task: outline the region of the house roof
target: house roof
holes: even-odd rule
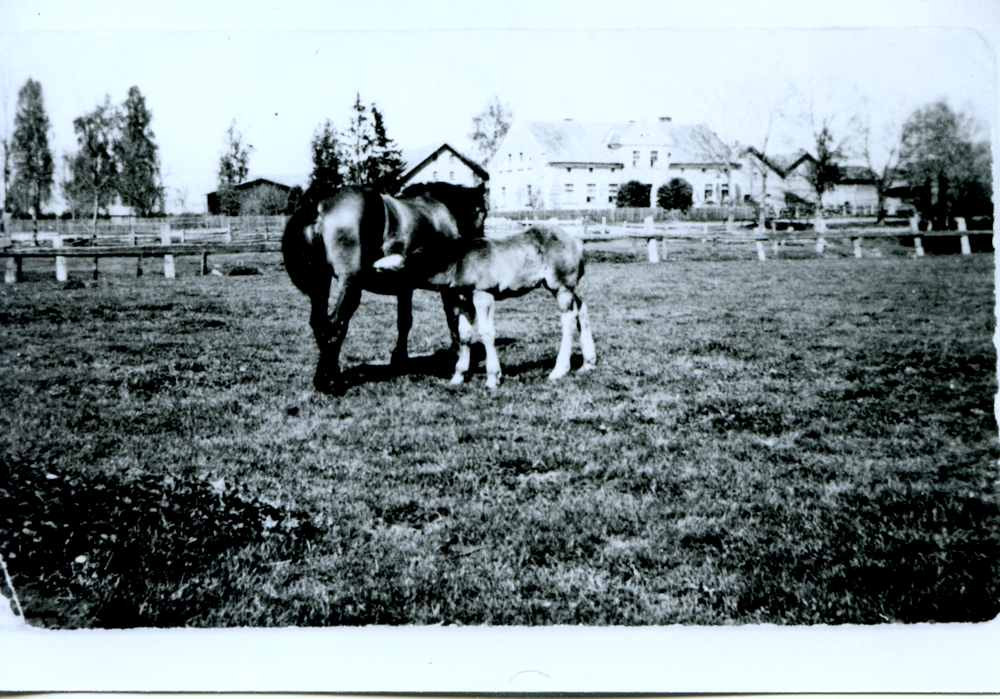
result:
[[[478,164],[446,143],[435,145],[430,145],[403,150],[401,156],[405,168],[398,177],[397,186],[402,187],[430,162],[443,152],[447,151],[454,155],[467,166],[479,177],[485,181],[489,179],[488,173]]]
[[[258,186],[267,185],[274,186],[285,191],[289,191],[291,188],[290,186],[267,178],[259,177],[255,179],[246,181],[236,186],[235,189],[240,190],[250,189]]]
[[[799,150],[792,152],[765,155],[760,153],[755,147],[752,146],[746,149],[747,154],[752,155],[765,164],[773,171],[777,173],[780,177],[785,178],[803,162],[807,160],[814,160],[810,154],[803,150]]]
[[[527,121],[519,123],[536,141],[548,164],[603,164],[624,167],[624,160],[632,155],[627,152],[629,146],[660,146],[669,149],[662,157],[673,162],[680,161],[700,164],[711,163],[714,159],[707,155],[707,151],[722,152],[723,144],[705,124],[675,124],[667,119],[619,123],[571,121]]]
[[[555,163],[591,163],[622,164],[618,155],[608,147],[608,140],[614,125],[610,123],[566,121],[525,121],[522,125],[536,141],[546,158],[546,162]]]

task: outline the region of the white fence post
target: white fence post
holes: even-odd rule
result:
[[[766,256],[763,241],[757,239],[756,243],[757,255],[759,261],[766,261]]]
[[[20,258],[8,257],[6,261],[5,276],[5,283],[11,284],[19,281],[20,273]]]
[[[606,217],[602,216],[602,222],[601,220],[602,230],[602,234],[607,234],[608,232],[606,221]]]
[[[971,255],[971,250],[970,241],[968,235],[963,234],[960,238],[961,246],[961,251],[963,255]]]
[[[647,216],[644,220],[644,230],[647,237],[647,242],[648,258],[650,263],[658,263],[660,260],[658,246],[659,240],[655,237],[655,231],[654,227],[653,216]]]
[[[917,258],[924,256],[924,249],[923,249],[921,237],[917,236],[914,239],[914,245]]]
[[[164,262],[164,274],[165,278],[171,279],[175,278],[175,271],[174,256],[171,254],[164,254],[163,258]],[[161,225],[160,232],[161,244],[166,245],[171,245],[170,228],[169,222]]]
[[[815,249],[817,254],[822,255],[826,245],[826,240],[821,236],[816,239]]]
[[[57,281],[62,282],[67,281],[68,276],[65,256],[55,256],[56,276]],[[63,241],[61,236],[57,233],[53,239],[53,247],[58,249],[63,247]]]
[[[862,258],[863,254],[862,253],[862,239],[859,237],[854,239],[854,254],[856,258]]]

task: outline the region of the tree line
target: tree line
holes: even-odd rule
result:
[[[138,216],[149,216],[162,209],[164,192],[160,176],[158,150],[151,127],[152,116],[138,87],[132,86],[122,105],[112,105],[109,96],[93,110],[75,119],[73,124],[79,149],[76,153],[63,155],[64,175],[59,184],[73,216],[94,218],[117,199],[134,210]],[[42,216],[42,206],[51,200],[56,182],[56,160],[47,141],[50,124],[45,108],[42,86],[30,78],[18,92],[13,134],[2,138],[3,154],[4,210],[18,217],[37,219]]]
[[[243,190],[237,187],[246,180],[252,146],[243,144],[241,134],[235,130],[235,120],[227,133],[226,148],[220,159],[218,175],[220,213],[232,215],[245,214],[266,215],[292,212],[306,200],[315,201],[328,197],[341,187],[348,184],[385,188],[403,171],[404,165],[400,150],[388,135],[384,116],[375,103],[365,104],[358,93],[351,109],[347,130],[340,133],[329,118],[317,126],[310,143],[312,167],[306,192],[296,186],[287,193],[276,187],[265,185]]]

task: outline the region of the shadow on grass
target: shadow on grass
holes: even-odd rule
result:
[[[340,393],[362,385],[389,382],[403,376],[425,376],[443,379],[450,379],[454,372],[456,359],[454,353],[448,349],[443,349],[426,356],[409,357],[405,362],[386,364],[360,364],[343,370],[338,388]],[[536,373],[547,375],[555,365],[555,353],[549,352],[538,358],[514,364],[505,364],[501,355],[502,372],[504,376],[513,377]],[[481,343],[477,342],[471,345],[470,366],[466,377],[485,374],[485,349]],[[496,338],[495,345],[498,350],[517,344],[518,340],[507,338]],[[571,357],[571,370],[576,371],[583,365],[582,356],[577,353]]]

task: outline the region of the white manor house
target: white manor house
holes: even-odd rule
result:
[[[658,187],[676,177],[686,180],[692,187],[695,207],[731,201],[742,202],[747,191],[745,166],[737,161],[731,164],[734,193],[729,193],[727,178],[717,154],[723,150],[718,137],[704,124],[688,125],[674,124],[668,116],[653,120],[606,123],[574,121],[514,121],[488,165],[491,209],[498,212],[530,209],[614,209],[619,186],[633,179],[652,186],[652,198]]]

